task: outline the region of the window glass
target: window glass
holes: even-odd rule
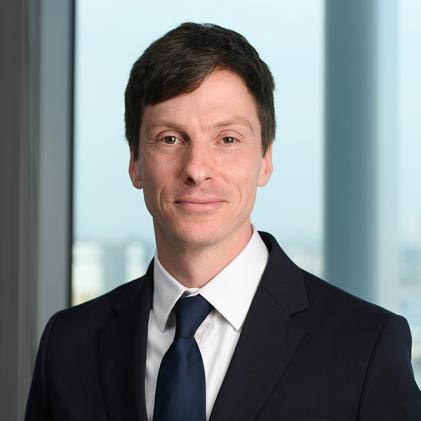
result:
[[[420,189],[421,171],[420,159],[421,155],[421,126],[419,101],[421,97],[421,85],[420,81],[421,67],[421,28],[419,24],[421,17],[421,3],[408,0],[400,0],[399,6],[399,134],[399,207],[400,291],[400,312],[407,318],[411,328],[413,339],[413,363],[419,386],[421,383],[421,218],[421,193]]]
[[[270,1],[257,0],[197,2],[190,0],[166,2],[164,11],[161,3],[132,1],[116,2],[109,0],[77,0],[76,15],[75,151],[74,232],[73,258],[72,299],[74,304],[90,299],[143,274],[154,251],[152,222],[143,202],[142,192],[132,186],[128,174],[129,150],[124,138],[124,90],[132,64],[152,41],[182,22],[187,21],[215,23],[238,31],[247,37],[270,67],[276,80],[276,105],[278,129],[274,147],[274,172],[270,183],[259,191],[252,221],[258,229],[271,232],[295,261],[303,267],[317,274],[322,273],[322,206],[323,36],[323,4],[322,0]]]
[[[291,258],[304,268],[318,275],[323,273],[322,239],[323,185],[323,91],[324,31],[323,0],[270,1],[261,0],[197,2],[186,0],[165,3],[165,14],[161,3],[133,1],[84,0],[76,2],[75,165],[73,270],[72,277],[72,303],[76,304],[97,296],[144,273],[155,249],[151,218],[144,205],[142,192],[132,186],[128,174],[129,151],[124,136],[124,90],[132,64],[151,42],[183,21],[212,22],[239,31],[254,45],[273,72],[276,83],[277,134],[274,146],[274,173],[268,185],[259,190],[252,221],[258,229],[273,233]],[[421,195],[419,190],[421,145],[421,125],[419,114],[421,59],[420,51],[421,39],[421,3],[408,0],[400,0],[399,5],[398,63],[399,73],[399,120],[398,164],[399,168],[399,310],[409,321],[413,337],[413,364],[418,381],[421,385],[421,246]]]

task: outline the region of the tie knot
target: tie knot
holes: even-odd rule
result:
[[[197,329],[210,312],[212,308],[211,304],[201,295],[197,295],[193,297],[183,297],[178,300],[175,306],[176,322],[176,331],[175,338],[192,338],[194,335]]]

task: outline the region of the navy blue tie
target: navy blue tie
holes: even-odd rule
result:
[[[194,336],[197,329],[212,309],[212,307],[200,294],[193,297],[180,298],[175,306],[176,322],[176,331],[174,340],[162,359],[157,380],[153,421],[206,421],[206,390],[205,375],[202,357]]]

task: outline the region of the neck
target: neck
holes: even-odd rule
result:
[[[200,288],[210,281],[232,261],[242,251],[249,241],[252,235],[253,231],[250,223],[240,230],[226,239],[204,246],[184,242],[175,238],[171,239],[165,238],[159,230],[155,228],[155,235],[158,254],[160,262],[167,271],[179,282],[188,288]]]

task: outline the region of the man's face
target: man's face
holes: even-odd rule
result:
[[[225,70],[214,70],[197,89],[152,106],[145,107],[140,129],[139,156],[136,161],[131,153],[129,171],[134,187],[143,188],[146,205],[153,218],[157,241],[166,241],[172,244],[201,248],[229,240],[250,231],[250,215],[254,204],[257,186],[263,186],[268,180],[272,171],[271,147],[262,157],[261,128],[254,99],[242,79],[232,72]]]

